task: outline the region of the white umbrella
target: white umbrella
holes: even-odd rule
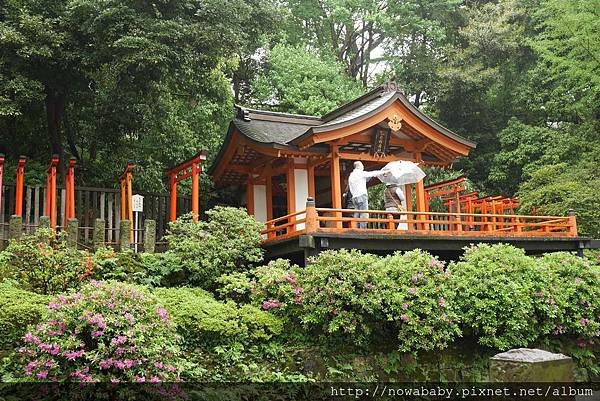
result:
[[[416,162],[405,161],[394,161],[387,164],[382,170],[391,172],[386,177],[382,174],[377,177],[382,181],[387,184],[403,185],[416,183],[422,180],[426,175]]]

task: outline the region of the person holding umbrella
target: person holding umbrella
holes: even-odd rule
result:
[[[374,177],[381,176],[386,176],[390,174],[390,172],[380,170],[368,171],[364,171],[364,167],[363,162],[357,161],[354,164],[354,169],[350,174],[348,182],[349,188],[352,198],[352,202],[356,210],[368,210],[369,207],[367,185],[366,187],[367,181]],[[369,217],[368,213],[358,212],[353,214],[355,218],[361,218],[365,219]],[[367,221],[358,222],[358,228],[367,228]]]
[[[402,190],[403,185],[416,183],[422,180],[426,175],[417,163],[409,161],[394,161],[387,164],[381,171],[388,172],[379,176],[379,179],[386,184],[386,189],[384,196],[386,211],[406,211],[406,201],[405,196]],[[399,223],[397,228],[405,230],[408,229],[407,223]],[[400,220],[407,220],[407,214],[400,215]]]
[[[406,211],[406,199],[403,191],[400,185],[393,183],[387,183],[384,192],[384,206],[386,211],[397,212],[402,212]],[[399,223],[397,229],[405,230],[409,228],[406,223]],[[400,216],[400,220],[406,220],[408,217],[404,214]]]

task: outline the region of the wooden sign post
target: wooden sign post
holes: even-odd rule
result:
[[[133,216],[132,199],[132,193],[133,169],[135,166],[132,162],[128,162],[128,163],[123,173],[119,178],[121,193],[121,209],[120,214],[121,220],[129,220],[131,229],[130,230],[130,242],[134,242]]]

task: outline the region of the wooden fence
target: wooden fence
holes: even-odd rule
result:
[[[120,191],[116,189],[85,187],[75,187],[75,207],[76,217],[79,221],[79,243],[88,244],[92,241],[94,219],[100,218],[106,221],[106,231],[105,236],[107,244],[116,244],[119,234],[120,212]],[[169,195],[143,192],[136,192],[144,197],[144,209],[140,217],[139,227],[143,228],[144,220],[151,219],[156,220],[156,239],[160,242],[167,229],[170,200]],[[25,232],[31,232],[38,226],[40,216],[44,215],[45,205],[45,187],[26,186],[24,190],[23,209],[23,223]],[[8,224],[10,217],[14,212],[15,200],[15,185],[2,185],[2,195],[0,205],[0,240],[8,238]],[[60,186],[57,189],[57,221],[59,229],[63,229],[65,210],[65,188]],[[191,210],[191,198],[184,196],[178,196],[177,203],[178,212]]]

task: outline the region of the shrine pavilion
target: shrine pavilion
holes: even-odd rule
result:
[[[424,166],[451,166],[458,158],[468,156],[477,144],[440,125],[411,104],[394,82],[389,82],[321,117],[273,112],[236,107],[236,116],[231,122],[222,147],[209,171],[217,187],[236,187],[240,196],[231,202],[245,207],[256,219],[265,223],[264,246],[271,257],[299,254],[308,257],[323,249],[338,248],[353,248],[384,252],[400,249],[458,250],[472,242],[511,242],[530,250],[576,250],[585,246],[577,235],[575,216],[522,216],[514,214],[514,206],[507,215],[506,208],[482,208],[483,212],[475,212],[465,206],[477,198],[461,196],[456,182],[436,184],[434,193],[455,196],[445,203],[453,205],[446,214],[429,212],[430,190],[424,186],[423,181],[405,186],[408,210],[399,212],[369,211],[368,228],[358,228],[352,210],[342,209],[342,196],[354,161],[362,161],[366,170],[378,169],[391,161],[404,160],[417,162]],[[403,231],[396,228],[400,221],[407,223]],[[497,202],[492,204],[505,205],[507,201]]]

